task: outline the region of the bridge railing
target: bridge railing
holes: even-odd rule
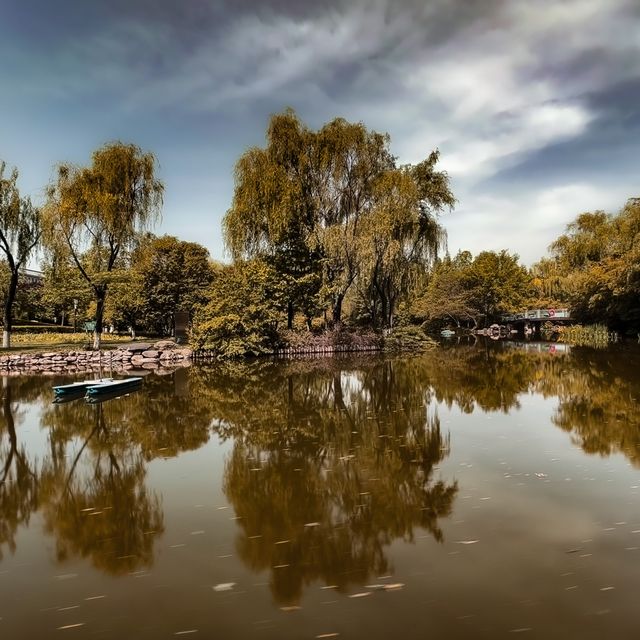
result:
[[[515,314],[501,316],[501,320],[504,322],[511,322],[525,320],[547,320],[552,321],[555,319],[570,319],[571,317],[569,309],[564,308],[560,309],[552,308],[547,308],[545,309],[534,309]]]

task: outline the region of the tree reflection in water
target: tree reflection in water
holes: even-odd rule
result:
[[[458,407],[464,412],[510,412],[526,393],[558,399],[551,420],[589,454],[623,453],[636,466],[640,466],[640,351],[630,348],[595,351],[580,347],[563,354],[531,352],[516,346],[486,343],[438,350],[420,357],[396,359],[374,358],[283,363],[264,361],[215,367],[194,367],[165,376],[147,376],[141,392],[94,407],[81,401],[51,406],[52,378],[34,377],[3,377],[0,431],[0,550],[14,552],[17,532],[37,510],[43,515],[46,531],[56,539],[56,558],[86,557],[100,570],[116,575],[153,565],[154,543],[165,527],[160,497],[146,486],[147,462],[200,448],[214,435],[234,442],[224,470],[223,487],[238,516],[237,553],[253,571],[270,571],[274,598],[285,605],[298,602],[306,584],[319,580],[343,590],[392,571],[386,549],[395,540],[412,541],[417,531],[426,530],[436,540],[443,540],[439,520],[451,513],[458,485],[438,478],[437,465],[449,454],[449,437],[442,432],[436,406]],[[28,405],[41,405],[41,425],[48,433],[48,447],[37,456],[19,443]]]
[[[38,483],[36,474],[25,450],[18,447],[18,440],[16,430],[16,415],[19,411],[18,401],[24,399],[30,389],[29,385],[20,384],[20,380],[11,381],[20,386],[19,393],[13,394],[13,386],[7,377],[2,377],[2,420],[0,424],[0,561],[3,557],[2,550],[5,544],[13,554],[16,548],[15,537],[18,526],[28,524],[32,513],[38,507]]]
[[[218,409],[223,434],[234,437],[235,446],[225,468],[224,491],[240,517],[237,550],[243,561],[254,571],[270,571],[272,592],[278,603],[290,605],[299,602],[304,586],[318,580],[344,591],[352,584],[360,584],[392,571],[385,550],[396,538],[411,541],[418,526],[430,532],[439,541],[443,537],[437,518],[450,514],[458,484],[433,480],[434,468],[449,452],[449,439],[443,436],[437,415],[429,413],[421,381],[414,376],[413,364],[379,360],[348,369],[336,363],[310,366],[265,367],[261,392],[250,404],[220,403]],[[216,386],[222,399],[233,397],[226,385],[234,385],[233,379],[219,379]]]

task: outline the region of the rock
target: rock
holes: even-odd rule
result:
[[[176,349],[179,347],[174,341],[170,340],[162,340],[157,342],[153,346],[153,348],[158,351],[164,351]]]
[[[145,358],[154,360],[158,358],[160,354],[159,351],[155,350],[146,350],[141,353],[141,355]]]
[[[132,355],[130,362],[134,365],[141,364],[143,363],[145,359],[143,356],[139,355],[134,355],[133,357]]]

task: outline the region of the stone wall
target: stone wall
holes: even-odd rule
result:
[[[0,356],[0,372],[24,370],[30,372],[47,371],[69,372],[84,370],[122,371],[133,369],[154,369],[167,366],[169,367],[189,363],[193,357],[191,349],[179,347],[175,342],[164,340],[153,344],[134,343],[109,350],[93,351],[63,351],[31,352]]]

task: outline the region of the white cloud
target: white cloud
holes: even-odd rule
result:
[[[519,255],[523,263],[530,265],[545,255],[548,246],[579,213],[596,210],[617,211],[629,195],[619,188],[606,189],[583,183],[571,183],[539,190],[527,190],[507,195],[474,195],[473,191],[462,196],[456,213],[441,219],[448,232],[449,250],[452,255],[459,250],[470,250],[474,255],[483,250],[508,250]]]

